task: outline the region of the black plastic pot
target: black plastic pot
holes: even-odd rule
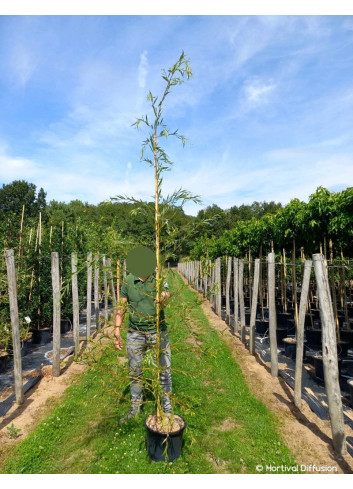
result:
[[[52,335],[52,334],[49,328],[44,328],[46,329],[36,329],[32,331],[32,343],[35,344],[45,344],[51,341]]]
[[[7,352],[0,352],[0,373],[6,371],[7,363],[8,365],[8,360],[9,356]]]
[[[342,341],[347,341],[349,342],[349,346],[352,347],[353,345],[353,331],[340,331],[340,337]]]
[[[324,380],[324,374],[323,361],[322,356],[314,356],[314,360],[315,374],[317,378]],[[338,358],[338,362],[339,376],[341,376],[341,372],[342,360],[341,358]]]
[[[172,433],[163,433],[153,430],[147,426],[147,420],[145,420],[145,425],[147,432],[147,439],[146,446],[149,458],[156,462],[168,460],[168,462],[172,462],[180,456],[182,448],[183,438],[183,433],[186,427],[186,421],[182,417],[178,415],[184,422],[184,426],[176,432]]]
[[[308,346],[311,348],[317,349],[321,349],[322,347],[322,330],[309,329],[305,331],[305,334]]]
[[[277,344],[279,344],[283,345],[283,339],[288,336],[288,332],[287,328],[277,328],[276,331]]]
[[[347,379],[347,383],[349,390],[351,402],[352,408],[353,406],[353,379],[349,379],[348,381]]]
[[[290,313],[286,313],[280,312],[278,313],[277,314],[277,326],[280,328],[289,326],[288,325],[288,320],[291,319],[291,315]]]
[[[341,371],[340,374],[341,378],[353,378],[353,360],[349,359],[342,359]]]
[[[348,349],[350,345],[348,341],[341,341],[337,343],[337,352],[340,357],[346,357],[348,353]]]
[[[28,346],[29,340],[25,340],[21,341],[21,357],[23,357],[27,355],[28,351]]]
[[[263,335],[268,331],[269,327],[269,321],[267,320],[261,321],[263,320],[256,320],[255,327],[257,333],[261,335]]]
[[[61,323],[61,334],[64,334],[68,332],[71,328],[70,321],[67,319],[62,319],[60,325]]]
[[[285,356],[294,359],[296,358],[296,346],[297,348],[296,340],[295,338],[291,337],[286,337],[288,338],[284,338],[283,341],[285,352]],[[303,356],[305,356],[305,349],[304,347]],[[304,343],[305,345],[305,341],[304,339]]]

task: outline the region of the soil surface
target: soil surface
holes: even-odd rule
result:
[[[176,415],[168,414],[164,414],[163,418],[158,418],[156,414],[148,416],[146,421],[146,425],[147,425],[149,429],[155,432],[172,434],[177,432],[185,426],[185,422],[180,416]]]

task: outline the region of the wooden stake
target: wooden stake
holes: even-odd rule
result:
[[[258,299],[259,283],[259,278],[260,260],[255,258],[254,273],[253,287],[252,298],[251,310],[250,323],[250,335],[249,350],[252,355],[256,354],[255,353],[255,333],[256,315]]]
[[[237,332],[238,328],[239,318],[239,261],[238,257],[233,259],[234,269],[233,281],[234,297],[234,333]]]
[[[274,253],[268,253],[268,279],[269,311],[269,329],[270,343],[271,365],[271,375],[277,377],[278,375],[278,365],[277,342],[276,332],[277,326],[276,310],[275,299],[275,257]]]
[[[245,314],[244,293],[244,261],[243,259],[239,259],[239,298],[240,314],[241,336],[241,340],[244,344],[246,340],[246,333]]]
[[[220,257],[216,259],[216,267],[215,274],[216,272],[215,280],[217,285],[216,300],[216,314],[221,317],[221,299],[222,295],[221,286],[222,288],[221,279],[221,259]]]
[[[75,355],[78,356],[79,352],[79,297],[78,288],[77,265],[77,254],[72,252],[71,257],[72,279],[72,289],[73,311],[73,334],[75,349]]]
[[[346,454],[346,443],[340,386],[339,381],[337,346],[335,326],[327,269],[324,258],[321,254],[314,254],[313,259],[314,267],[318,290],[319,298],[320,315],[322,327],[322,351],[325,383],[333,440],[333,445],[337,453],[341,455]]]
[[[227,268],[226,289],[226,322],[229,326],[230,322],[230,284],[232,268],[232,258],[228,256],[227,261]]]
[[[94,302],[95,314],[96,328],[98,332],[100,330],[99,313],[99,256],[97,253],[95,256],[94,283]]]
[[[61,331],[61,319],[60,286],[59,256],[58,252],[51,252],[51,271],[52,277],[53,299],[53,377],[57,377],[60,376],[60,353]]]
[[[23,388],[22,373],[21,345],[17,294],[17,284],[14,254],[14,250],[5,250],[5,256],[7,269],[10,315],[12,330],[13,353],[14,367],[14,373],[15,391],[16,401],[19,405],[23,404],[24,400]]]
[[[86,326],[86,337],[87,341],[89,340],[90,336],[91,322],[92,300],[92,255],[91,251],[88,255],[87,260],[87,297],[86,295],[87,301]]]
[[[312,262],[307,259],[304,264],[304,271],[303,278],[300,301],[299,316],[298,327],[296,337],[296,353],[295,376],[294,403],[299,408],[301,404],[302,376],[303,359],[304,347],[304,329],[305,317],[308,299],[308,295]]]

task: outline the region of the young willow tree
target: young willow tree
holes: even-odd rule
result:
[[[166,99],[174,86],[179,85],[192,76],[192,72],[189,62],[183,52],[177,62],[166,71],[162,70],[162,77],[165,83],[164,90],[160,97],[155,96],[149,91],[147,98],[151,106],[153,117],[146,116],[137,119],[133,126],[139,129],[143,128],[147,130],[148,134],[147,138],[143,141],[140,159],[148,164],[154,170],[154,205],[152,209],[149,204],[135,199],[121,196],[116,197],[117,200],[127,200],[131,202],[141,204],[133,213],[142,212],[148,221],[151,217],[151,209],[154,214],[153,219],[155,235],[156,273],[156,293],[155,297],[156,309],[156,320],[157,342],[155,350],[155,377],[152,382],[157,411],[157,418],[163,418],[161,402],[162,393],[159,380],[161,371],[160,361],[161,343],[160,339],[161,327],[161,315],[162,303],[161,298],[163,279],[163,265],[168,256],[173,256],[177,236],[182,231],[174,225],[170,209],[180,209],[187,201],[200,202],[198,196],[192,196],[190,192],[180,188],[166,197],[162,196],[163,173],[171,169],[172,164],[162,145],[166,138],[173,136],[179,139],[185,147],[186,138],[178,133],[178,130],[170,131],[163,118]]]

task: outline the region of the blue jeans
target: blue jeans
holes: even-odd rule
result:
[[[132,404],[141,404],[143,395],[142,373],[144,360],[147,362],[152,361],[155,366],[156,356],[153,352],[157,341],[157,335],[156,331],[148,332],[134,331],[130,330],[127,334],[127,349],[130,374],[130,382],[131,400]],[[171,365],[171,353],[168,334],[168,331],[160,331],[160,355],[159,362],[161,367],[160,376],[160,385],[164,394],[161,398],[162,406],[163,410],[167,412],[171,411],[171,404],[169,396],[172,390]]]

